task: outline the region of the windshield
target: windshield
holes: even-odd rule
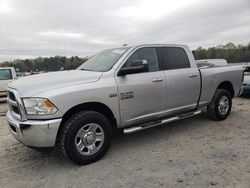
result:
[[[0,69],[0,80],[11,80],[12,78],[11,70],[9,69]]]
[[[95,55],[88,60],[79,67],[76,69],[92,71],[104,72],[110,70],[114,65],[121,57],[127,50],[129,48],[117,48],[115,49],[111,49],[105,50]]]

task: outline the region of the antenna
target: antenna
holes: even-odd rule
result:
[[[65,42],[63,45],[64,56],[66,57],[66,51]]]
[[[126,44],[121,45],[124,47],[128,45]]]

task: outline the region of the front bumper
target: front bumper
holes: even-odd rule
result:
[[[25,145],[33,147],[51,147],[55,146],[56,139],[58,130],[62,119],[42,120],[28,120],[23,122],[17,120],[12,116],[10,112],[7,112],[7,113],[6,117],[9,124],[9,129],[13,136],[19,141]]]

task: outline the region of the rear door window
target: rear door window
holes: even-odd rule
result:
[[[184,49],[183,49],[179,47],[160,47],[159,49],[159,53],[161,61],[162,68],[165,70],[181,69],[186,68],[190,68],[190,63],[187,55]]]

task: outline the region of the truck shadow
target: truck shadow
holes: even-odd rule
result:
[[[244,94],[239,97],[245,99],[250,99],[250,94]]]
[[[183,119],[178,121],[165,124],[151,128],[141,131],[129,134],[125,134],[121,133],[117,135],[114,139],[113,148],[115,150],[119,148],[123,149],[127,147],[129,148],[129,145],[133,142],[134,147],[140,147],[142,143],[141,141],[146,144],[151,143],[157,139],[160,143],[161,138],[162,139],[166,140],[171,136],[182,134],[186,134],[194,131],[198,131],[206,126],[211,126],[206,124],[210,121],[205,115],[198,115],[200,116],[192,117],[187,119]]]

